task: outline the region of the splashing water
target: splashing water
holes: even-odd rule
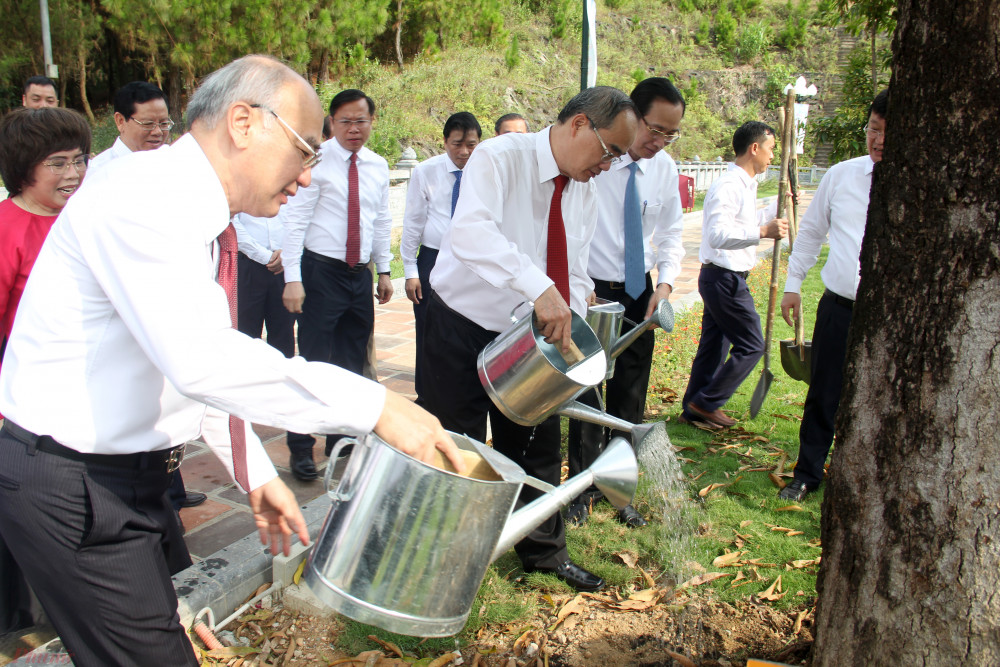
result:
[[[672,444],[662,423],[657,423],[635,447],[642,472],[639,494],[647,499],[653,513],[662,515],[662,524],[651,523],[650,528],[655,531],[660,550],[659,556],[664,575],[663,582],[677,584],[687,579],[691,573],[688,564],[692,559],[694,529],[697,524],[694,508],[688,497],[688,486],[684,478]]]

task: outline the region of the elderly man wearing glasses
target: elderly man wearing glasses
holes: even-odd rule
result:
[[[322,144],[324,160],[313,172],[312,184],[301,191],[284,212],[285,236],[281,258],[285,276],[284,304],[291,313],[298,313],[298,352],[307,360],[331,363],[358,374],[363,373],[369,339],[375,326],[370,260],[375,261],[378,277],[376,296],[381,305],[392,297],[390,236],[392,221],[389,211],[389,172],[386,160],[365,147],[372,130],[375,108],[373,100],[360,90],[347,89],[334,96],[329,106],[333,137]],[[314,437],[310,434],[289,432],[290,467],[295,478],[306,482],[318,477],[313,456]],[[326,452],[329,456],[338,435],[326,439]]]
[[[670,297],[673,282],[680,271],[684,250],[682,242],[683,213],[679,195],[677,166],[663,148],[680,138],[680,126],[685,110],[685,101],[674,85],[666,78],[650,77],[641,82],[629,95],[641,114],[636,137],[626,155],[612,165],[609,171],[597,177],[598,215],[596,232],[591,246],[587,272],[594,282],[596,297],[625,305],[625,317],[634,322],[645,320],[653,313],[659,301]],[[606,409],[611,414],[633,423],[642,422],[655,338],[654,331],[648,331],[616,359],[613,377],[606,382]],[[611,435],[604,427],[570,420],[568,462],[571,477],[589,467],[603,450]],[[585,522],[593,502],[602,496],[593,486],[566,509],[566,521],[578,524]],[[646,525],[643,518],[631,504],[618,513],[619,520],[631,527]],[[581,397],[585,402],[596,406],[599,387]],[[654,265],[658,270],[655,290],[649,273]],[[632,327],[626,323],[622,333]]]
[[[199,665],[177,613],[177,601],[161,543],[175,516],[164,498],[171,474],[183,457],[183,443],[198,435],[207,405],[236,416],[229,420],[232,446],[211,448],[248,498],[262,540],[290,554],[292,535],[310,541],[298,501],[278,475],[260,443],[245,437],[251,421],[305,432],[374,433],[402,451],[429,462],[438,448],[462,470],[466,468],[453,442],[434,417],[382,386],[336,367],[292,358],[236,330],[236,233],[229,220],[239,212],[271,217],[310,180],[324,115],[311,85],[276,59],[249,55],[209,75],[190,99],[187,114],[192,130],[168,147],[121,157],[76,192],[53,226],[33,268],[6,351],[0,381],[0,410],[7,418],[0,432],[0,532],[78,667],[121,665],[195,666]]]
[[[120,88],[115,95],[114,106],[114,119],[119,135],[112,147],[95,156],[91,162],[91,170],[101,170],[109,161],[136,151],[154,150],[167,143],[170,131],[174,124],[170,117],[164,93],[155,85],[142,81],[133,81]]]

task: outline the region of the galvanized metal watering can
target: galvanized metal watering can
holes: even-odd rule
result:
[[[618,338],[625,309],[610,301],[589,309],[586,321],[573,313],[572,339],[587,359],[572,367],[568,366],[556,347],[545,342],[535,325],[532,314],[522,318],[483,349],[478,358],[479,377],[488,395],[505,416],[520,425],[533,426],[556,414],[630,433],[635,449],[639,450],[643,442],[653,437],[663,439],[666,427],[660,422],[649,424],[633,424],[574,400],[585,390],[600,383],[613,369],[614,360],[652,326],[657,325],[669,332],[674,327],[674,312],[668,301],[663,298],[650,318]],[[605,367],[598,366],[601,356]]]
[[[430,637],[448,636],[461,631],[489,564],[591,485],[597,486],[616,507],[622,508],[631,501],[638,479],[637,461],[630,445],[622,438],[614,439],[590,468],[556,488],[528,476],[519,466],[485,445],[462,435],[450,434],[467,462],[467,475],[459,475],[442,456],[436,467],[416,460],[371,434],[356,443],[346,468],[336,486],[331,485],[332,464],[327,467],[326,485],[333,504],[308,559],[303,581],[320,600],[345,616],[401,634]],[[517,498],[524,483],[547,492],[512,514]],[[338,450],[354,440],[341,439],[330,460],[336,460]]]

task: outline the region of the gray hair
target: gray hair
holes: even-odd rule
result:
[[[265,55],[248,55],[232,62],[207,76],[191,97],[187,109],[187,120],[190,125],[199,120],[207,129],[213,129],[224,116],[232,104],[243,101],[272,109],[277,105],[281,89],[299,75],[275,58]]]
[[[619,89],[607,86],[595,86],[584,90],[577,94],[564,106],[557,119],[558,123],[563,123],[579,113],[584,113],[597,128],[606,128],[611,126],[619,115],[625,111],[631,111],[638,119],[639,115],[637,107],[628,95]]]

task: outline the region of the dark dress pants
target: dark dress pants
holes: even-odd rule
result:
[[[358,270],[353,270],[344,263],[304,250],[301,267],[303,285],[306,294],[302,312],[298,319],[298,345],[300,355],[309,361],[331,363],[361,376],[367,353],[367,345],[374,326],[374,308],[372,274],[365,264]],[[315,441],[312,435],[289,432],[287,438],[289,448],[293,453],[311,451]],[[327,439],[328,448],[342,436],[332,436]]]
[[[267,343],[290,359],[294,354],[294,328],[295,316],[286,309],[282,299],[285,282],[283,272],[273,273],[264,265],[254,261],[241,252],[238,257],[238,330],[252,338],[261,338],[265,327],[267,332]]]
[[[479,380],[477,368],[478,353],[499,334],[485,329],[450,309],[436,294],[428,304],[425,335],[426,368],[425,407],[440,420],[445,429],[485,442],[487,415],[492,429],[494,449],[511,459],[529,474],[553,485],[559,485],[561,465],[559,417],[551,417],[535,427],[521,426],[506,418],[493,404]],[[555,568],[568,560],[563,519],[557,512],[515,546],[515,550],[526,570]],[[516,504],[518,508],[540,496],[542,492],[524,485]]]
[[[423,405],[422,395],[423,388],[424,362],[422,348],[425,324],[426,310],[433,292],[430,282],[430,274],[435,264],[439,250],[421,245],[417,257],[418,276],[420,281],[422,296],[420,303],[413,305],[413,309],[415,321],[415,339],[416,347],[414,381],[418,404]]]
[[[655,344],[655,331],[649,331],[642,335],[617,358],[613,377],[605,383],[605,406],[608,413],[632,423],[641,423],[643,419],[652,358]],[[569,476],[574,476],[589,467],[603,451],[611,437],[622,436],[631,442],[629,434],[589,423],[571,419],[569,423],[568,444],[568,456]],[[635,323],[643,321],[653,290],[650,275],[646,274],[646,290],[636,299],[631,299],[620,284],[595,279],[595,293],[599,298],[616,301],[626,307],[624,317]],[[587,504],[600,498],[600,492],[593,486],[578,498],[576,502]],[[599,407],[595,392],[599,391],[599,387],[583,393],[578,400],[594,407]],[[622,336],[635,327],[627,322],[622,325]]]
[[[806,484],[808,489],[813,490],[824,480],[824,464],[833,442],[836,413],[838,409],[843,380],[843,369],[846,357],[847,337],[852,315],[852,307],[846,299],[838,298],[834,293],[827,291],[818,304],[811,348],[811,367],[810,384],[804,406],[803,419],[800,429],[800,447],[798,459],[794,471],[794,478]]]
[[[701,337],[682,405],[686,411],[689,403],[693,402],[701,408],[710,412],[722,407],[750,374],[764,352],[764,342],[759,316],[742,274],[711,265],[703,265],[699,277],[699,291],[704,303]]]
[[[198,664],[177,612],[177,600],[170,576],[167,553],[169,533],[179,533],[176,516],[165,497],[170,477],[164,472],[129,470],[67,459],[36,450],[33,438],[17,439],[5,429],[0,434],[0,531],[77,667],[142,666],[194,666]]]

